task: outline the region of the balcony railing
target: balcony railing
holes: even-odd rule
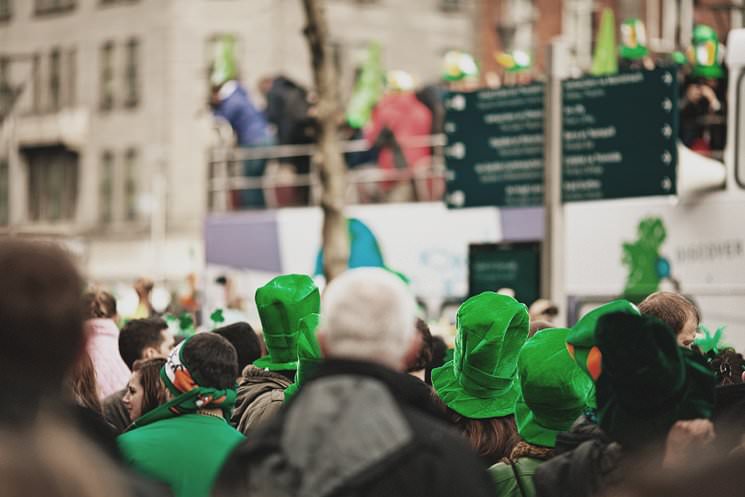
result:
[[[241,193],[250,190],[262,190],[266,208],[292,207],[318,205],[321,193],[318,163],[319,159],[317,145],[283,145],[267,147],[235,148],[216,147],[210,151],[208,175],[209,211],[222,212],[244,209],[241,205]],[[402,149],[429,148],[432,153],[418,162],[401,169],[381,169],[375,161],[348,167],[346,201],[351,204],[400,202],[405,201],[441,201],[445,191],[445,167],[443,153],[446,138],[442,134],[413,137],[398,141]],[[267,167],[262,177],[247,177],[242,173],[244,160],[267,160]],[[371,145],[365,140],[342,141],[342,150],[345,155],[368,151]],[[305,157],[310,158],[310,173],[298,174],[292,170],[291,160]]]

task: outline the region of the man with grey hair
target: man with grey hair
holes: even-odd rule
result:
[[[415,496],[494,496],[495,490],[484,466],[459,436],[437,420],[438,413],[431,400],[431,392],[425,384],[404,372],[406,365],[419,350],[414,298],[400,278],[382,269],[365,268],[348,271],[331,282],[323,295],[318,340],[325,358],[314,376],[276,417],[237,449],[228,460],[213,492],[214,496],[271,495],[294,496],[304,495]]]

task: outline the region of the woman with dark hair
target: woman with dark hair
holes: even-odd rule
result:
[[[493,292],[484,292],[467,300],[458,310],[456,321],[457,333],[453,358],[442,366],[432,371],[432,384],[439,397],[446,406],[452,423],[457,426],[489,467],[509,455],[518,440],[514,419],[515,405],[520,390],[516,380],[517,356],[528,335],[529,319],[527,308],[513,298]]]
[[[102,405],[100,401],[97,388],[96,375],[91,358],[88,354],[83,353],[72,371],[68,380],[69,386],[72,392],[73,399],[77,405],[84,407],[102,416]]]
[[[138,418],[163,404],[167,401],[166,391],[164,386],[160,377],[160,371],[167,361],[163,358],[154,358],[135,361],[133,368],[133,372],[127,385],[127,390],[122,400],[129,414],[130,420],[132,423]]]
[[[87,341],[87,350],[96,373],[99,399],[102,399],[121,389],[125,386],[130,375],[129,369],[120,356],[118,345],[119,329],[116,324],[117,316],[117,310],[116,301],[110,293],[97,289],[85,293],[83,297],[83,306],[85,318],[85,330]]]

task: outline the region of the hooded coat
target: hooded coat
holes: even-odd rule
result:
[[[258,427],[274,417],[282,405],[285,399],[284,390],[293,382],[283,375],[256,367],[249,364],[244,370],[238,384],[237,392],[238,396],[231,418],[231,423],[240,432],[247,435]]]
[[[494,486],[484,466],[457,433],[431,416],[436,414],[429,387],[413,377],[373,364],[355,361],[326,360],[315,375],[274,419],[237,448],[226,463],[213,491],[215,497],[230,497],[242,495],[306,496],[429,496],[494,496]]]

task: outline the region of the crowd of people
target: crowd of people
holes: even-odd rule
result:
[[[0,383],[0,467],[6,495],[227,497],[231,496],[464,495],[500,497],[567,496],[737,495],[741,494],[745,422],[742,356],[721,345],[721,332],[696,338],[701,316],[694,304],[679,293],[654,293],[638,305],[615,299],[585,314],[570,328],[534,324],[526,306],[510,296],[488,291],[468,298],[457,311],[455,346],[449,351],[418,317],[415,299],[404,279],[382,268],[351,269],[330,282],[322,294],[308,275],[279,275],[257,290],[255,302],[262,323],[259,334],[245,321],[177,338],[157,316],[120,322],[115,299],[104,290],[88,288],[68,254],[54,244],[9,239],[0,243]],[[536,316],[551,316],[550,307],[539,305]]]

